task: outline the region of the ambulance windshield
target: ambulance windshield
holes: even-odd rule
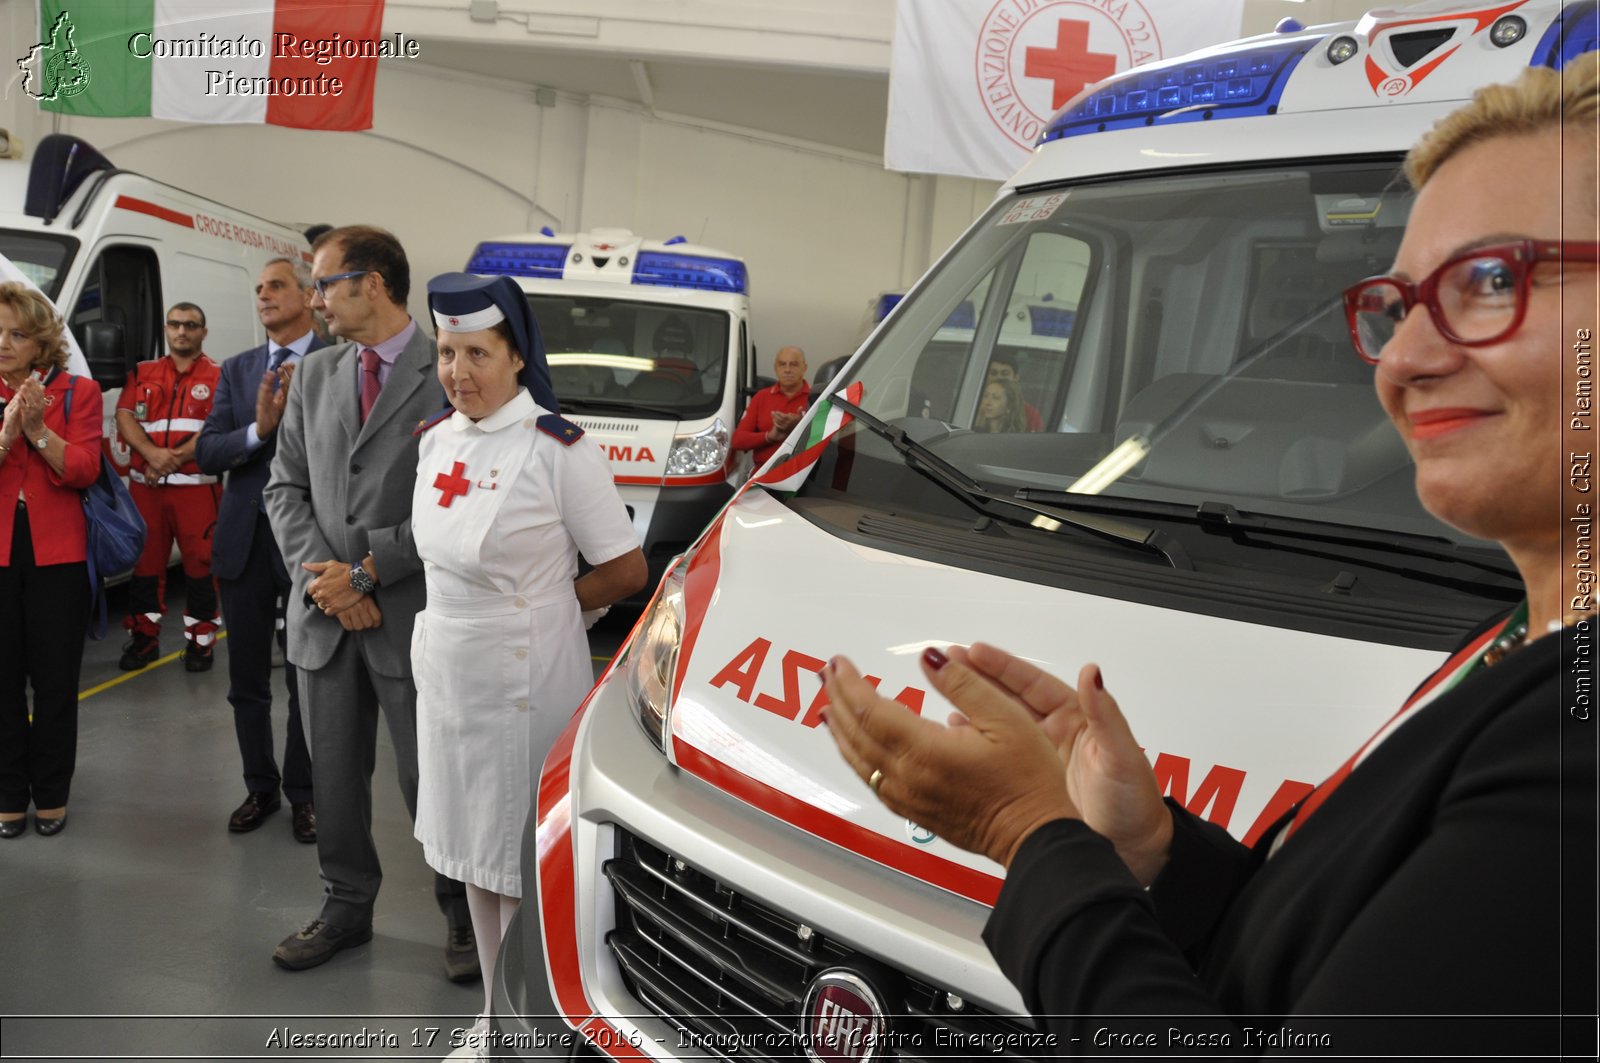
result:
[[[49,297],[54,299],[78,246],[78,241],[72,238],[38,234],[0,228],[0,254]]]
[[[1149,176],[1130,181],[1029,190],[1003,198],[896,311],[838,386],[860,382],[860,404],[990,490],[1066,501],[1140,500],[1196,507],[1209,502],[1247,512],[1447,539],[1480,546],[1425,514],[1414,496],[1410,458],[1374,396],[1373,369],[1354,354],[1343,315],[1341,291],[1354,281],[1389,269],[1407,218],[1411,197],[1392,162],[1369,162]],[[883,442],[847,428],[826,460],[837,467],[812,477],[807,488],[865,495],[881,489],[873,460]],[[902,469],[894,492],[897,502],[940,495],[936,487],[909,487]]]
[[[688,418],[710,414],[720,407],[727,374],[729,315],[725,312],[619,299],[532,294],[528,296],[543,335],[555,389],[564,410],[653,418]]]

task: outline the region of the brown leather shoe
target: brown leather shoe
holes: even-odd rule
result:
[[[231,814],[228,824],[229,831],[237,833],[248,832],[257,829],[268,815],[278,810],[281,806],[281,798],[277,792],[251,792],[240,806]]]
[[[291,803],[292,819],[292,833],[296,841],[309,844],[317,841],[317,824],[314,803]]]

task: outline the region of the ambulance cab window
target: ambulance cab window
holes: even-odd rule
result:
[[[82,292],[70,315],[69,324],[89,358],[92,375],[104,387],[120,387],[135,363],[161,356],[164,351],[162,340],[162,297],[158,262],[152,249],[120,245],[103,248],[87,272]]]
[[[79,246],[76,239],[8,230],[0,230],[0,253],[52,300],[59,295],[62,282]]]

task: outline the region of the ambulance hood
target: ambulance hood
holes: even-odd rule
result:
[[[885,810],[842,759],[818,715],[824,704],[818,673],[830,655],[845,654],[867,675],[879,677],[879,690],[942,724],[952,707],[930,687],[918,664],[924,648],[986,641],[1008,649],[1075,683],[1081,665],[1097,661],[1170,794],[1248,841],[1376,731],[1415,685],[1443,658],[1438,653],[1287,630],[1069,591],[921,560],[831,535],[761,489],[743,493],[690,559],[683,587],[683,627],[675,671],[668,754],[680,768],[801,830],[958,894],[991,904],[998,893],[1000,868]]]

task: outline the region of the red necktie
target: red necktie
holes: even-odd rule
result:
[[[374,349],[364,348],[360,351],[361,368],[360,411],[362,424],[365,424],[378,398],[381,387],[379,375],[380,357]]]

